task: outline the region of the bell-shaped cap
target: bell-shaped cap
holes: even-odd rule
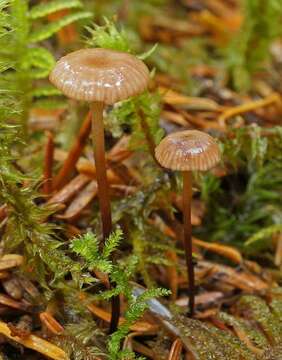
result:
[[[165,137],[156,148],[155,153],[156,158],[163,167],[173,170],[186,171],[205,171],[215,166],[220,161],[220,152],[219,147],[213,138],[209,135],[203,132],[196,130],[186,130],[188,131],[176,132]]]
[[[73,99],[91,102],[103,102],[106,104],[112,104],[143,92],[147,87],[149,79],[149,73],[148,69],[144,63],[133,55],[124,52],[120,52],[107,49],[96,48],[94,49],[84,49],[73,52],[61,58],[56,64],[49,77],[51,82],[68,97]]]

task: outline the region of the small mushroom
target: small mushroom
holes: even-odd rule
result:
[[[92,110],[92,132],[98,189],[98,196],[102,222],[103,234],[103,242],[108,238],[112,230],[112,221],[108,182],[106,174],[105,143],[104,134],[103,111],[106,105],[112,105],[117,102],[142,93],[147,87],[149,79],[149,72],[145,64],[133,55],[127,53],[105,49],[96,48],[98,49],[84,49],[73,52],[61,58],[55,66],[50,75],[50,81],[68,97],[77,100],[85,101],[89,102]],[[119,315],[119,306],[118,297],[113,297],[111,332],[115,331],[118,323]]]
[[[106,105],[111,105],[115,103],[141,93],[146,89],[149,79],[149,71],[143,62],[131,54],[105,49],[97,48],[95,49],[84,49],[73,52],[61,58],[57,63],[50,75],[50,81],[68,97],[78,100],[86,101],[91,103],[92,113],[92,132],[94,147],[94,154],[97,177],[99,202],[102,220],[104,242],[109,235],[112,229],[112,225],[109,192],[109,188],[106,175],[106,168],[104,134],[103,111]]]
[[[188,130],[186,131],[173,133],[165,137],[156,148],[155,152],[156,158],[163,167],[168,169],[181,171],[183,175],[183,213],[184,235],[184,244],[189,283],[189,315],[193,317],[194,311],[194,299],[195,295],[194,274],[194,269],[192,255],[192,238],[191,215],[192,185],[192,171],[205,171],[210,169],[216,165],[220,159],[220,151],[218,146],[214,139],[209,135],[203,132],[195,130]]]

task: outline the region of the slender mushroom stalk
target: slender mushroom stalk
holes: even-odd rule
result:
[[[188,295],[189,299],[189,316],[193,317],[194,313],[195,284],[194,269],[192,253],[192,237],[191,214],[192,188],[192,171],[205,171],[210,169],[218,163],[220,159],[220,152],[218,146],[212,137],[205,133],[195,130],[188,130],[186,131],[173,133],[165,137],[156,148],[155,154],[158,161],[162,166],[171,170],[177,170],[182,172],[183,178],[183,217],[184,239],[185,257],[187,269],[187,277],[189,281]]]
[[[130,54],[106,49],[82,49],[69,54],[59,60],[50,75],[50,81],[68,97],[78,100],[86,101],[91,104],[92,112],[92,132],[98,189],[98,193],[102,224],[103,234],[103,245],[110,234],[112,230],[112,224],[109,188],[106,173],[105,144],[104,135],[103,112],[106,105],[112,105],[117,102],[142,93],[147,87],[149,79],[149,71],[143,62]],[[114,297],[112,301],[112,317],[110,329],[112,333],[117,328],[120,311],[119,306],[119,297]]]
[[[191,171],[183,171],[183,217],[184,237],[184,241],[185,257],[187,266],[189,283],[189,304],[190,314],[191,318],[194,314],[194,297],[195,295],[194,272],[192,248],[192,236],[191,213],[192,189],[192,175]]]
[[[92,112],[92,135],[94,147],[94,157],[95,161],[97,182],[99,191],[98,190],[99,205],[101,214],[103,237],[104,243],[109,236],[112,230],[112,220],[110,200],[109,191],[109,187],[107,179],[106,170],[105,145],[104,133],[103,112],[105,105],[103,102],[93,102],[91,106]],[[112,297],[112,314],[110,326],[110,334],[117,330],[116,329],[118,325],[120,313],[120,301],[119,296]]]
[[[107,182],[106,167],[105,149],[104,130],[103,117],[104,103],[102,102],[93,102],[92,107],[92,135],[94,147],[94,157],[95,161],[97,182],[99,191],[98,194],[99,200],[99,204],[101,215],[104,241],[108,238],[112,230],[112,223],[111,210],[108,180]]]

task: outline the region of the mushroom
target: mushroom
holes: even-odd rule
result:
[[[191,215],[192,185],[192,171],[205,171],[210,169],[216,165],[220,159],[220,152],[219,147],[213,138],[209,135],[203,132],[196,130],[185,131],[173,133],[165,137],[156,148],[155,153],[156,158],[163,167],[168,169],[181,171],[183,175],[183,218],[185,255],[187,267],[187,273],[189,281],[189,315],[193,317],[194,311],[194,298],[195,294],[194,273],[194,269],[192,255],[192,238]]]
[[[92,132],[98,189],[98,196],[102,222],[103,236],[104,243],[112,231],[112,222],[109,189],[106,173],[105,144],[104,135],[103,112],[106,105],[112,105],[117,102],[142,93],[147,87],[149,79],[149,72],[145,64],[133,55],[127,53],[106,49],[96,48],[94,49],[82,49],[71,53],[61,58],[55,66],[50,75],[50,81],[69,98],[89,102],[92,110]],[[116,327],[119,315],[118,309],[112,310],[112,316],[115,311],[115,325],[111,325],[112,331]]]
[[[110,202],[108,184],[106,174],[106,168],[104,135],[103,112],[105,105],[112,105],[115,103],[141,93],[146,89],[149,78],[149,71],[143,62],[131,54],[105,49],[98,48],[94,49],[84,49],[73,52],[61,58],[57,63],[50,75],[50,81],[68,97],[74,99],[90,102],[92,110],[92,132],[94,147],[94,154],[97,177],[99,202],[101,214],[104,240],[109,236],[112,228]]]

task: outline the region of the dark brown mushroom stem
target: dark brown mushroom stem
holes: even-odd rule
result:
[[[93,102],[91,107],[92,113],[92,134],[94,149],[94,155],[98,188],[98,196],[101,215],[103,236],[103,247],[106,240],[109,236],[112,230],[112,221],[109,188],[106,171],[105,145],[103,116],[104,104],[103,102]],[[120,313],[120,300],[118,296],[112,298],[112,309],[110,329],[110,333],[113,333],[117,329]]]
[[[185,256],[187,268],[187,273],[189,284],[188,290],[189,290],[188,297],[189,295],[189,316],[193,317],[194,313],[194,299],[195,295],[194,274],[194,268],[192,254],[192,236],[191,215],[191,211],[192,189],[192,175],[191,171],[183,171],[183,212],[184,234],[184,240]]]
[[[111,312],[111,319],[109,331],[110,334],[114,333],[117,330],[119,322],[120,312],[120,299],[119,295],[112,297],[111,302],[112,309]]]

